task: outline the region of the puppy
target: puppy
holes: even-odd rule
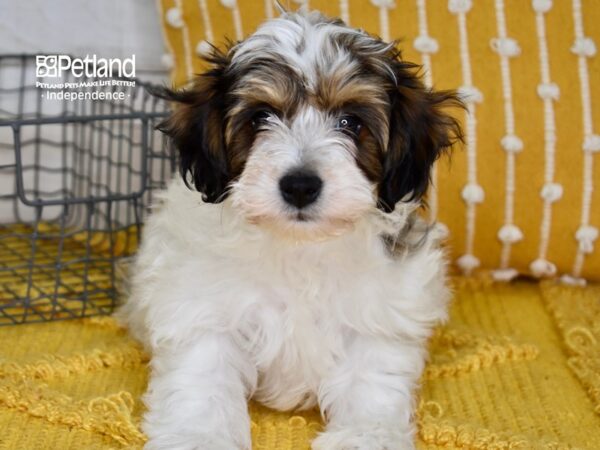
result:
[[[143,342],[153,357],[143,427],[148,437],[146,449],[250,450],[250,421],[246,404],[250,397],[274,409],[289,410],[319,407],[328,425],[312,444],[314,450],[405,450],[414,448],[414,391],[425,364],[427,340],[435,324],[446,319],[449,292],[445,284],[445,257],[434,231],[417,216],[420,200],[428,187],[431,164],[461,135],[458,123],[443,108],[461,104],[453,92],[434,92],[425,88],[416,73],[418,66],[402,60],[394,45],[313,12],[286,13],[263,24],[251,37],[209,57],[213,68],[198,77],[192,89],[176,92],[165,90],[162,94],[180,105],[162,127],[179,151],[182,175],[171,182],[146,225],[133,276],[132,295],[118,313],[136,338]]]

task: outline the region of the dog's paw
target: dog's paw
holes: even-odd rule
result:
[[[212,435],[195,434],[193,435],[160,435],[149,438],[144,447],[144,450],[249,450],[249,448],[241,446],[233,441],[228,439]]]
[[[312,450],[414,450],[415,448],[413,433],[411,429],[402,430],[395,426],[383,426],[379,424],[374,424],[370,426],[365,425],[356,427],[338,428],[328,429],[317,437],[312,444]]]

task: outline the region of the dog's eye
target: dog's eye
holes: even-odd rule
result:
[[[270,121],[273,117],[273,113],[268,110],[261,110],[257,112],[252,116],[251,123],[252,127],[256,130],[262,126]]]
[[[362,128],[362,122],[356,116],[352,116],[348,115],[349,116],[343,116],[338,120],[336,128],[348,133],[352,134],[356,138],[358,136]]]

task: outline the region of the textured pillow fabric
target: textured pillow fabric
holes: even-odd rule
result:
[[[464,148],[456,150],[451,160],[441,160],[433,176],[437,187],[429,193],[429,213],[450,230],[449,245],[458,268],[468,274],[479,268],[491,269],[495,280],[510,280],[519,273],[542,277],[560,276],[567,283],[583,284],[584,279],[600,280],[600,253],[598,241],[600,222],[600,192],[600,154],[600,62],[595,43],[600,43],[600,4],[594,0],[499,0],[484,2],[465,0],[318,0],[302,1],[309,8],[340,17],[353,26],[360,27],[387,40],[400,38],[405,59],[424,64],[424,81],[438,89],[459,88],[467,100],[468,112],[457,112],[465,127],[466,141]],[[269,0],[159,0],[168,51],[162,58],[172,71],[174,85],[180,86],[205,67],[200,55],[209,48],[207,41],[223,46],[227,38],[236,40],[248,35],[266,18],[278,14]],[[287,6],[295,9],[300,1]]]

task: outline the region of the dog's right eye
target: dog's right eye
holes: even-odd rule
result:
[[[262,126],[269,122],[273,117],[273,113],[268,110],[260,110],[253,115],[251,120],[251,124],[254,130],[258,130]]]

